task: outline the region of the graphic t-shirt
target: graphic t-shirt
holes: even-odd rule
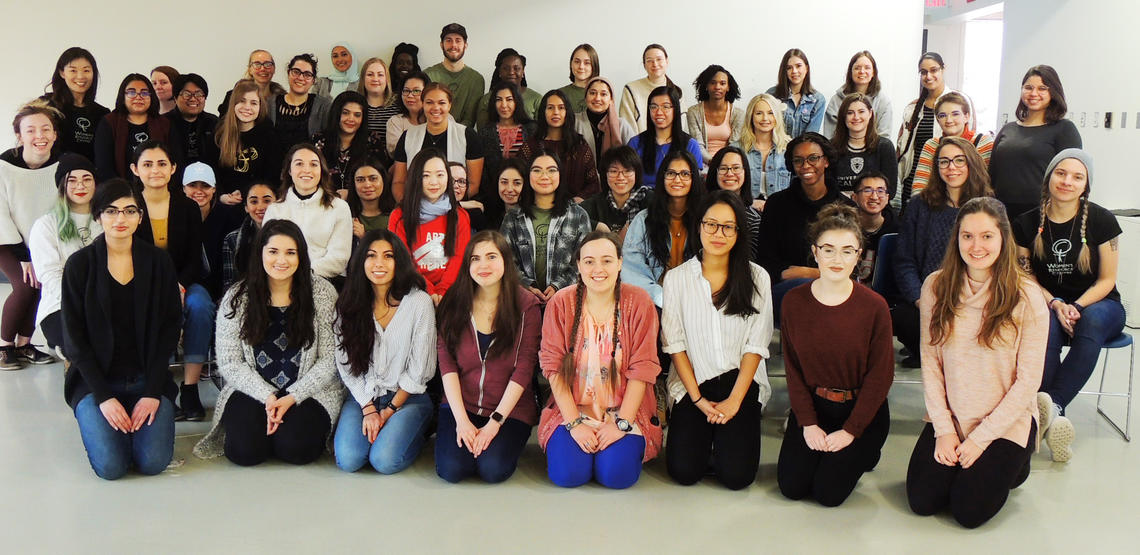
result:
[[[1044,258],[1039,258],[1031,255],[1030,260],[1032,271],[1039,284],[1054,296],[1059,297],[1067,303],[1073,302],[1096,282],[1099,271],[1099,246],[1119,236],[1122,232],[1114,214],[1094,203],[1088,205],[1088,217],[1085,223],[1085,238],[1090,251],[1090,273],[1081,273],[1078,264],[1081,247],[1081,231],[1083,210],[1079,210],[1075,217],[1065,222],[1053,222],[1046,218],[1042,234],[1045,250]],[[1029,249],[1032,253],[1041,215],[1040,207],[1019,216],[1013,226],[1015,238],[1019,246]],[[1105,299],[1120,300],[1119,293],[1115,286]]]
[[[547,247],[549,235],[549,228],[551,221],[551,211],[548,209],[544,209],[533,207],[534,219],[532,224],[535,238],[535,287],[541,290],[545,290],[547,285]]]

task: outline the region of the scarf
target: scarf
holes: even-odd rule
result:
[[[646,201],[650,188],[642,186],[639,186],[634,188],[624,205],[620,209],[617,205],[614,199],[612,191],[607,192],[607,198],[613,208],[625,214],[627,219],[631,218],[637,212],[645,208]]]
[[[431,202],[426,199],[422,199],[420,204],[419,221],[421,225],[425,224],[449,212],[452,205],[451,200],[447,194],[439,196],[441,197],[434,202]]]
[[[598,129],[602,131],[603,136],[599,151],[604,153],[610,149],[624,144],[621,138],[620,129],[620,122],[617,109],[617,101],[614,95],[614,86],[606,79],[599,76],[589,80],[587,84],[587,91],[592,84],[596,82],[602,82],[610,89],[611,103],[608,110],[598,125]],[[587,114],[590,110],[587,106]]]
[[[336,70],[335,65],[327,76],[331,81],[330,96],[334,98],[340,93],[347,90],[348,84],[359,79],[359,64],[354,49],[347,42],[341,41],[333,44],[329,49],[331,66],[331,53],[332,49],[338,46],[344,47],[352,56],[352,62],[349,68],[345,71]]]

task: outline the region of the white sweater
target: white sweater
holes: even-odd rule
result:
[[[322,277],[329,278],[344,274],[352,250],[352,218],[350,209],[346,202],[338,197],[334,197],[330,208],[320,204],[323,193],[319,188],[312,197],[303,200],[298,197],[294,189],[290,188],[283,200],[270,205],[264,217],[265,222],[277,219],[291,220],[299,226],[306,240],[313,272]]]
[[[86,228],[89,232],[85,241],[78,238],[67,241],[60,240],[58,229],[58,221],[54,213],[49,211],[32,225],[27,241],[34,270],[41,285],[41,295],[35,320],[38,327],[45,317],[61,309],[61,287],[63,270],[67,259],[75,252],[89,244],[103,232],[100,223],[90,215],[70,214],[77,228]]]
[[[33,223],[50,209],[58,197],[57,184],[53,181],[58,162],[31,171],[0,160],[0,245],[24,244],[28,237]]]

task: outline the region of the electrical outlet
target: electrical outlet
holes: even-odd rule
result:
[[[1003,125],[1007,123],[1008,123],[1008,113],[1003,113],[1002,116],[1002,121]]]
[[[1113,112],[1105,112],[1104,123],[1104,129],[1112,129]]]
[[[1086,127],[1087,120],[1086,115],[1087,117],[1087,112],[1081,112],[1080,121],[1080,127],[1082,128]]]

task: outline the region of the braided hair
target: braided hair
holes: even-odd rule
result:
[[[1090,186],[1086,184],[1085,190],[1080,197],[1081,206],[1080,239],[1081,245],[1077,263],[1078,270],[1083,274],[1088,274],[1092,273],[1091,262],[1091,252],[1088,246],[1086,236],[1089,207]],[[1033,244],[1033,256],[1038,259],[1044,259],[1046,255],[1043,234],[1046,225],[1047,209],[1051,202],[1049,183],[1051,176],[1051,172],[1045,176],[1045,182],[1042,188],[1042,196],[1038,226]]]
[[[579,343],[579,335],[586,290],[584,282],[580,275],[575,290],[574,316],[569,341],[569,347],[560,364],[559,378],[570,389],[577,376],[577,370],[575,358],[575,350]],[[611,326],[611,348],[609,368],[603,371],[602,378],[609,386],[611,392],[616,392],[621,380],[621,376],[617,366],[616,355],[620,346],[621,302],[621,280],[619,272],[614,288],[614,311]],[[612,232],[595,230],[586,235],[579,245],[576,258],[580,259],[583,246],[595,240],[607,240],[614,244],[619,259],[621,256],[621,242],[618,236]]]

